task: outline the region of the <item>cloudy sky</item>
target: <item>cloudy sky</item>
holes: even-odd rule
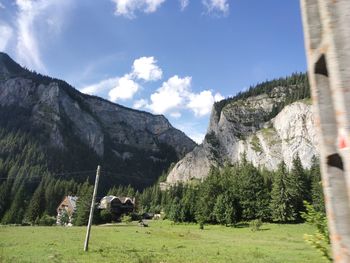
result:
[[[297,0],[121,0],[0,0],[0,51],[5,51],[22,65],[42,73],[65,80],[84,93],[97,95],[122,105],[166,116],[174,126],[182,130],[196,141],[200,143],[206,131],[212,104],[216,101],[236,93],[264,80],[287,75],[306,69],[299,4]]]

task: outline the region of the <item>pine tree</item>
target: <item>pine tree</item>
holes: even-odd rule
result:
[[[29,203],[29,205],[26,213],[26,217],[29,222],[34,223],[34,221],[38,218],[40,218],[45,209],[45,197],[44,186],[44,182],[43,179],[35,191]]]
[[[26,198],[25,185],[23,182],[16,193],[13,201],[9,210],[7,211],[2,219],[2,223],[5,224],[9,224],[13,223],[17,224],[21,224],[24,216],[24,208],[26,204]]]
[[[77,206],[73,221],[74,225],[82,226],[83,225],[87,225],[87,224],[89,217],[90,208],[93,191],[93,187],[86,181],[81,187],[79,192],[78,195],[78,199],[76,205]]]
[[[293,205],[296,210],[298,217],[299,220],[300,218],[300,212],[304,211],[304,206],[303,201],[308,199],[307,194],[307,177],[304,169],[301,162],[299,155],[297,154],[295,158],[293,160],[293,164],[292,169],[290,173],[290,187],[289,185],[291,196],[292,194],[292,199]]]
[[[222,224],[222,225],[226,224],[226,217],[225,213],[226,211],[227,205],[225,202],[226,200],[223,194],[221,194],[216,198],[216,202],[214,208],[214,212],[217,223]]]
[[[290,193],[289,184],[290,186],[288,172],[286,166],[283,161],[279,166],[274,178],[271,195],[272,200],[270,206],[273,221],[286,222],[294,220],[296,216],[296,212],[292,202],[292,194]]]
[[[240,181],[237,186],[240,201],[243,211],[242,215],[244,219],[249,220],[258,218],[263,219],[269,219],[270,215],[269,206],[270,198],[268,190],[264,183],[264,180],[258,169],[256,168],[250,163],[246,161],[243,161],[240,167]]]
[[[184,220],[184,215],[181,203],[179,198],[177,196],[173,201],[171,206],[169,215],[169,219],[175,222],[183,222]]]
[[[216,218],[214,212],[214,208],[216,201],[217,196],[222,193],[223,189],[222,188],[220,172],[218,168],[212,167],[206,180],[200,185],[198,193],[199,193],[196,206],[197,206],[196,217],[197,222],[201,221],[210,223],[211,222],[216,222]]]
[[[323,190],[321,178],[320,165],[318,159],[314,156],[312,160],[312,165],[310,169],[311,186],[312,200],[312,204],[317,212],[320,212],[325,214],[325,208]]]
[[[194,222],[195,220],[196,203],[197,197],[198,188],[188,186],[184,188],[183,196],[181,202],[184,215],[184,221],[189,222]]]
[[[0,221],[1,219],[5,213],[5,212],[11,204],[10,193],[11,195],[11,189],[12,183],[11,185],[10,181],[5,181],[0,187]]]

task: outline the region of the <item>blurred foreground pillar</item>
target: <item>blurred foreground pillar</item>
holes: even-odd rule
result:
[[[318,133],[318,137],[323,186],[334,262],[350,263],[350,0],[301,0],[302,13],[304,30],[305,44],[308,63],[308,73],[315,113],[315,117]]]

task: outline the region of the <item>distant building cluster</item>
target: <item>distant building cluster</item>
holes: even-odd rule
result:
[[[105,210],[111,213],[112,219],[116,219],[120,218],[120,216],[124,214],[128,214],[133,212],[135,208],[135,198],[127,197],[119,197],[110,195],[102,198],[99,203],[97,207],[100,210]],[[62,201],[57,208],[57,212],[56,223],[58,225],[72,225],[73,221],[73,215],[76,210],[77,203],[78,197],[76,196],[66,196]]]

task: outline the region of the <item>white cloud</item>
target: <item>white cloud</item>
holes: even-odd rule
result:
[[[123,16],[132,19],[130,18],[135,18],[135,13],[136,11],[140,11],[146,13],[152,13],[156,11],[161,5],[166,0],[111,0],[115,3],[116,7],[115,10],[115,14],[119,16]]]
[[[182,78],[176,75],[161,84],[163,85],[154,93],[150,97],[150,104],[143,103],[141,107],[149,109],[154,113],[159,114],[164,114],[169,113],[171,117],[177,118],[181,117],[181,110],[188,109],[192,111],[196,117],[201,117],[209,114],[211,110],[213,103],[220,100],[225,98],[219,93],[213,94],[211,90],[206,90],[196,93],[191,91],[191,84],[192,78],[187,76],[187,77]]]
[[[162,78],[162,69],[158,67],[157,62],[154,57],[142,57],[138,59],[136,59],[133,63],[133,68],[132,75],[136,78],[141,79],[147,81],[154,81],[158,80]]]
[[[219,13],[225,15],[227,15],[229,11],[229,5],[228,0],[202,0],[203,5],[207,8],[208,13]]]
[[[138,109],[145,107],[148,105],[148,101],[145,99],[141,99],[136,101],[135,101],[133,105],[133,108]]]
[[[222,100],[226,98],[224,97],[219,93],[216,93],[214,97],[214,101],[217,102]]]
[[[190,100],[187,106],[190,109],[194,112],[195,116],[201,117],[209,114],[211,110],[213,103],[216,101],[223,99],[223,97],[218,93],[213,96],[212,91],[208,90],[204,90],[198,94],[191,94],[189,98]]]
[[[181,11],[185,10],[186,8],[189,4],[189,0],[180,0],[180,5]]]
[[[156,92],[152,94],[150,98],[152,103],[146,107],[150,109],[155,113],[158,114],[163,114],[173,110],[177,109],[183,105],[185,100],[188,95],[190,89],[191,83],[191,77],[180,78],[176,75],[165,82],[164,81],[162,85]]]
[[[52,36],[53,35],[59,33],[62,25],[67,19],[67,7],[71,6],[72,1],[68,0],[63,0],[59,1],[55,0],[16,0],[17,11],[16,18],[17,34],[16,55],[19,62],[30,68],[43,72],[47,72],[41,56],[40,49],[49,39],[48,35]],[[39,38],[44,38],[46,41],[38,41]]]
[[[11,38],[13,34],[13,29],[9,26],[5,24],[0,24],[0,51],[4,51],[8,45],[8,43]]]
[[[126,74],[118,80],[117,86],[110,90],[108,94],[111,101],[115,102],[119,99],[124,100],[131,99],[134,95],[139,89],[140,88],[139,84],[132,80],[130,74]]]
[[[119,99],[124,100],[131,99],[137,92],[140,88],[140,86],[135,80],[139,79],[147,82],[159,80],[162,76],[162,70],[157,64],[157,60],[153,57],[141,57],[134,60],[131,72],[126,74],[122,77],[118,77],[110,78],[106,79],[94,84],[86,86],[80,89],[81,92],[92,95],[93,94],[100,94],[106,91],[109,91],[108,95],[110,100],[114,102]],[[137,108],[145,107],[148,104],[144,102],[140,104],[140,101],[136,101],[134,107]]]
[[[5,9],[5,7],[0,1],[0,9]]]
[[[182,131],[194,141],[198,144],[202,143],[203,140],[205,136],[205,128],[199,123],[195,121],[189,122],[183,122],[179,123],[175,121],[174,126],[175,127],[178,129]]]
[[[174,118],[179,118],[183,115],[179,112],[173,112],[169,114],[171,115],[170,116]]]
[[[114,77],[116,78],[111,78],[103,80],[97,83],[90,85],[87,86],[80,89],[80,92],[91,95],[95,95],[102,92],[109,90],[113,88],[118,84],[119,78],[120,77]]]
[[[201,144],[203,142],[205,135],[204,133],[195,132],[187,134],[190,138],[198,144]]]
[[[151,95],[149,100],[143,99],[134,101],[133,108],[138,109],[147,109],[156,114],[168,114],[174,118],[179,118],[182,116],[181,111],[186,109],[192,111],[196,117],[201,117],[209,114],[211,110],[213,103],[224,98],[220,93],[213,94],[212,90],[206,90],[196,93],[191,90],[191,86],[192,78],[188,76],[182,78],[176,75],[166,81]],[[140,90],[140,85],[135,81],[138,79],[146,81],[154,81],[160,79],[162,75],[162,70],[157,66],[157,62],[154,57],[142,57],[134,61],[131,72],[121,77],[110,78],[82,88],[80,91],[89,94],[102,94],[108,91],[108,96],[111,101],[124,100],[132,99],[136,93]]]

